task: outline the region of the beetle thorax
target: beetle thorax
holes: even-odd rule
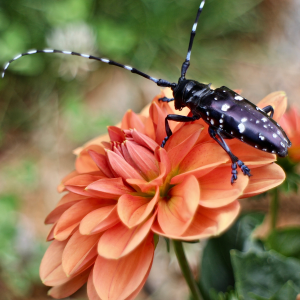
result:
[[[189,107],[191,110],[199,104],[202,98],[206,96],[212,92],[212,91],[208,85],[200,83],[194,80],[189,80],[185,79],[183,80],[179,80],[178,85],[173,89],[173,93],[175,101],[175,109],[180,110],[184,107]]]

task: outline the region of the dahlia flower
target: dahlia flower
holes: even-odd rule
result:
[[[166,134],[164,124],[166,115],[174,113],[172,105],[158,101],[159,95],[153,101],[140,115],[128,110],[119,126],[109,126],[107,136],[95,139],[79,149],[74,171],[64,178],[58,189],[66,193],[46,219],[46,224],[53,224],[47,239],[52,242],[41,263],[40,275],[45,285],[52,286],[48,294],[55,298],[63,298],[69,296],[87,282],[87,292],[90,300],[133,300],[142,288],[150,272],[158,235],[178,240],[189,241],[212,237],[227,229],[238,215],[240,209],[239,198],[249,197],[263,192],[280,184],[286,178],[283,170],[274,163],[276,156],[256,149],[235,139],[228,141],[229,149],[251,169],[252,177],[245,176],[239,171],[237,182],[231,185],[231,161],[223,149],[208,135],[206,123],[201,120],[188,123],[171,122],[172,135],[163,149],[160,145]],[[275,119],[279,119],[286,107],[286,97],[280,92],[271,94],[261,101],[260,107],[272,104],[275,109]]]
[[[300,162],[300,116],[299,112],[296,107],[291,107],[282,117],[280,121],[280,123],[282,127],[288,135],[292,143],[292,145],[288,152],[289,153],[289,157],[296,162]]]

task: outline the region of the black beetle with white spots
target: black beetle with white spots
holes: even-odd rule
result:
[[[175,109],[180,110],[184,107],[188,107],[191,111],[192,116],[185,116],[173,114],[168,114],[165,120],[166,134],[167,134],[160,147],[164,147],[166,143],[172,134],[169,124],[169,120],[180,122],[191,122],[202,118],[209,126],[208,131],[210,135],[228,154],[232,162],[232,173],[231,184],[237,179],[237,167],[240,167],[244,175],[251,176],[249,168],[232,153],[225,140],[235,138],[259,150],[275,154],[281,157],[285,157],[291,144],[286,134],[280,126],[272,119],[274,112],[273,107],[269,105],[261,109],[232,90],[224,86],[214,90],[208,85],[198,82],[194,80],[186,79],[185,75],[189,67],[192,47],[195,35],[199,17],[206,1],[203,0],[198,10],[191,34],[186,58],[181,67],[181,75],[177,83],[171,83],[167,80],[154,78],[130,66],[121,64],[106,58],[101,58],[90,55],[75,52],[50,49],[38,50],[32,50],[18,55],[5,64],[2,74],[3,79],[5,72],[11,63],[23,56],[39,53],[58,53],[71,55],[75,55],[113,65],[123,68],[146,78],[152,81],[161,87],[169,87],[172,89],[174,98],[167,98],[165,97],[158,100],[165,102],[175,101]]]

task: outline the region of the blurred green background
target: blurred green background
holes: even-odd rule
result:
[[[38,275],[38,265],[47,246],[45,240],[48,228],[43,225],[43,220],[60,198],[56,191],[56,187],[62,178],[74,168],[74,158],[72,150],[94,137],[105,132],[107,125],[117,123],[129,107],[137,112],[161,90],[155,84],[125,70],[78,57],[58,54],[38,54],[24,57],[11,64],[4,79],[0,79],[0,300],[46,299],[47,288],[41,285]],[[98,0],[0,0],[0,63],[3,64],[19,53],[32,49],[52,48],[75,51],[110,58],[121,63],[131,65],[155,77],[178,81],[181,65],[185,57],[191,30],[200,0]],[[242,95],[256,103],[271,91],[285,90],[292,102],[297,103],[299,97],[300,43],[299,21],[300,17],[300,6],[298,0],[207,0],[200,19],[192,53],[191,66],[186,77],[207,83],[212,82],[215,87],[225,85],[233,89],[243,89]],[[177,299],[175,294],[170,293],[168,299]],[[79,292],[78,299],[85,298]],[[157,295],[151,299],[161,299]]]

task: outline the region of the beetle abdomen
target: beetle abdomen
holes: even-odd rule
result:
[[[213,94],[202,100],[200,105],[197,110],[202,112],[201,113],[202,118],[210,125],[221,130],[221,131],[250,145],[258,149],[283,157],[287,155],[287,150],[291,145],[291,143],[283,130],[267,113],[233,91],[225,87],[222,87],[215,90]]]

